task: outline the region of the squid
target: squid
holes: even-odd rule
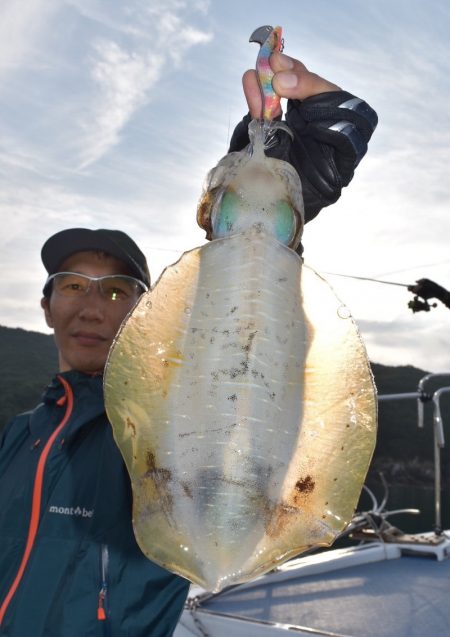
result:
[[[226,155],[207,176],[196,217],[210,242],[188,251],[164,272],[151,290],[143,295],[123,324],[110,351],[104,378],[105,400],[108,417],[131,479],[133,494],[133,526],[138,545],[149,559],[212,592],[258,577],[311,547],[329,546],[350,522],[370,463],[376,440],[376,392],[365,347],[350,312],[320,275],[303,263],[296,251],[303,231],[303,204],[300,178],[289,163],[265,155],[278,127],[287,125],[272,119],[279,110],[279,99],[272,90],[269,57],[273,50],[281,50],[281,27],[256,29],[250,40],[261,44],[256,66],[263,97],[262,116],[249,124],[250,145],[244,150]]]

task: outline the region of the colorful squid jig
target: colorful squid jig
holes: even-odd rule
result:
[[[185,253],[178,262],[166,269],[152,290],[144,294],[124,323],[111,350],[105,373],[105,396],[107,412],[130,475],[133,489],[133,523],[138,544],[150,559],[211,591],[256,577],[312,546],[329,546],[352,518],[373,451],[376,433],[376,395],[365,348],[350,314],[319,275],[303,264],[296,251],[304,225],[300,177],[288,163],[267,157],[263,147],[277,124],[270,119],[278,107],[271,85],[261,81],[265,105],[261,121],[253,120],[249,126],[250,146],[242,152],[228,154],[208,175],[198,210],[198,220],[211,242]],[[261,27],[250,38],[261,43],[259,62],[281,44],[281,28]]]
[[[280,105],[280,99],[273,89],[272,85],[272,81],[274,74],[270,64],[270,55],[275,51],[283,51],[283,46],[282,31],[281,27],[264,26],[255,30],[251,36],[249,41],[259,43],[261,47],[256,60],[256,70],[262,97],[262,109],[261,118],[268,126],[277,113]]]

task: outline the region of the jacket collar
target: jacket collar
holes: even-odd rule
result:
[[[68,422],[64,429],[64,439],[70,437],[86,424],[91,423],[93,419],[103,415],[105,411],[103,395],[103,378],[100,374],[93,376],[72,370],[55,375],[43,394],[43,404],[37,407],[31,415],[30,422],[31,433],[38,438],[49,428],[52,430],[64,416],[67,403],[57,404],[64,399],[65,391],[64,386],[60,379],[61,377],[69,384],[73,394],[73,410]],[[54,415],[56,409],[56,417],[50,416],[49,408]]]
[[[64,394],[64,387],[60,380],[60,376],[67,381],[71,387],[74,394],[74,398],[81,392],[86,392],[94,394],[97,399],[103,400],[103,376],[99,374],[91,375],[73,370],[62,372],[55,375],[43,394],[43,402],[50,404],[56,402],[61,399]]]

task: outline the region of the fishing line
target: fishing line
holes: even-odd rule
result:
[[[341,274],[339,273],[326,272],[324,273],[333,276],[337,276],[359,280],[375,282],[383,284],[398,286],[404,287],[408,288],[411,284],[400,283],[398,282],[386,281],[369,277],[364,277],[352,275]]]
[[[429,267],[432,267],[450,264],[450,260],[446,259],[447,260],[437,262],[429,263],[397,270],[380,273],[374,276],[387,276],[421,269]]]
[[[387,276],[392,275],[419,270],[424,268],[445,265],[450,263],[450,260],[447,259],[442,261],[424,264],[392,271],[383,272],[375,275],[375,277],[382,276]],[[324,273],[333,276],[338,276],[376,282],[384,284],[401,286],[406,287],[413,284],[406,284],[394,282],[387,281],[376,278],[370,277],[358,277],[358,276],[342,274],[330,272],[326,272]]]

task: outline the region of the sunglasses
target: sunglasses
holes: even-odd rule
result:
[[[147,291],[148,287],[141,281],[133,277],[125,275],[109,275],[97,277],[87,275],[74,272],[59,272],[49,276],[44,287],[44,293],[49,292],[49,286],[52,285],[55,293],[62,296],[72,298],[82,297],[88,294],[93,282],[96,283],[101,294],[106,298],[112,301],[127,301],[142,293]]]

